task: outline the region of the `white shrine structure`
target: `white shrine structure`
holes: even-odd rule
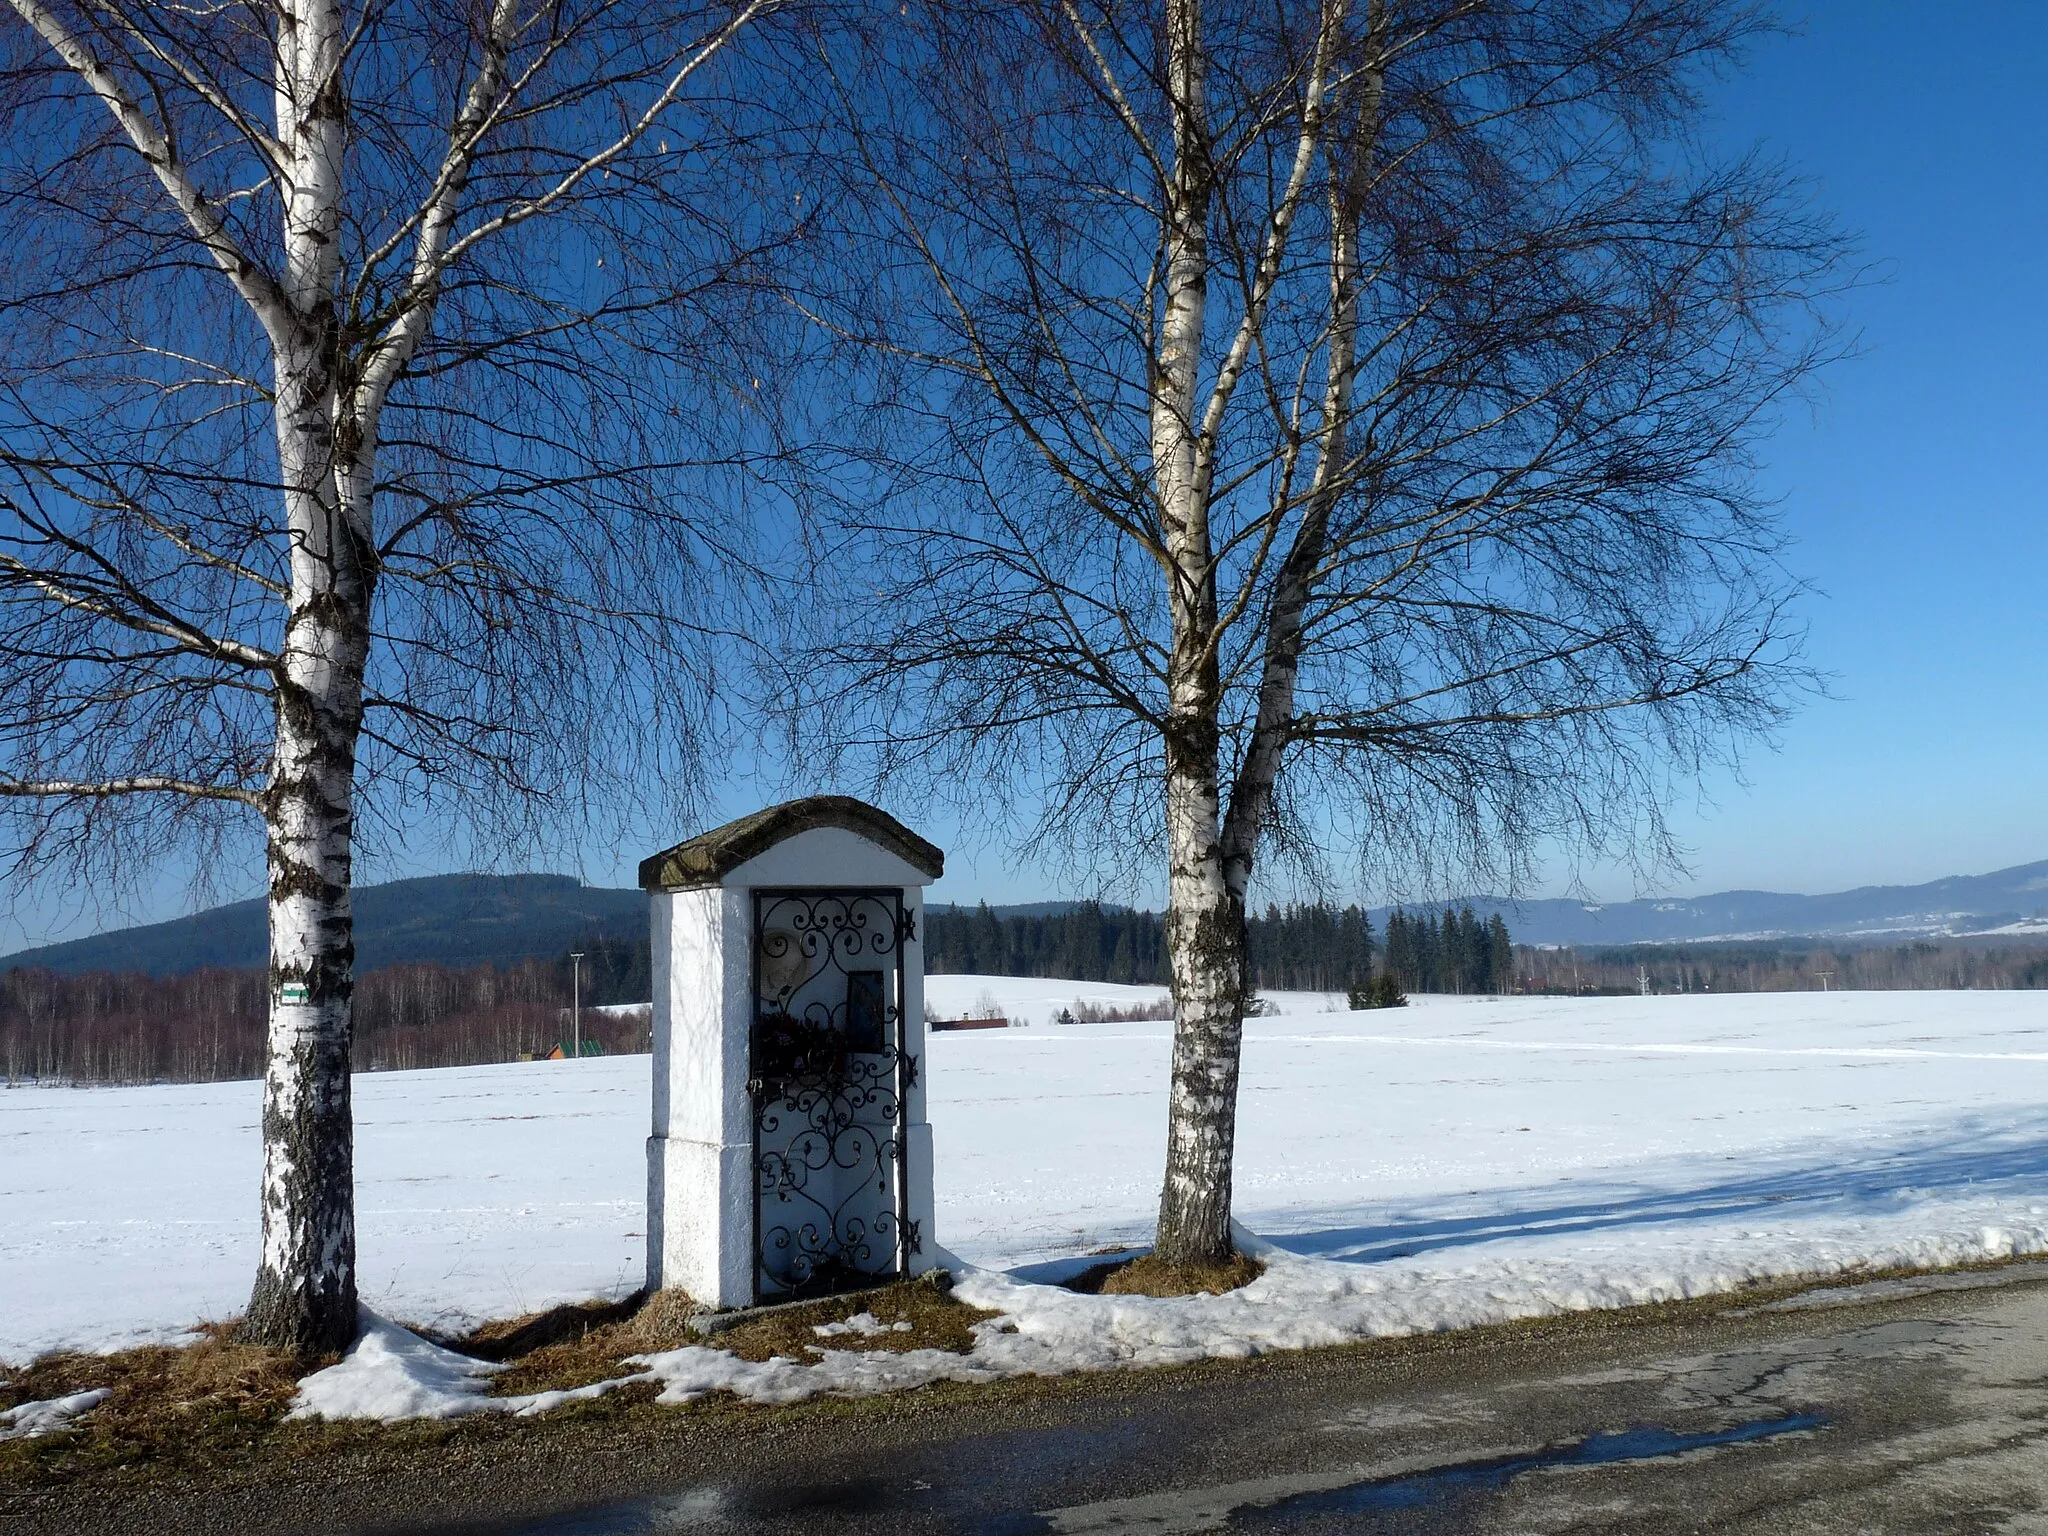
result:
[[[679,1289],[714,1309],[739,1307],[877,1284],[934,1268],[932,1139],[925,1113],[922,888],[943,872],[943,852],[877,808],[845,796],[818,796],[771,806],[643,860],[638,881],[650,894],[653,971],[653,1117],[648,1149],[647,1285]]]

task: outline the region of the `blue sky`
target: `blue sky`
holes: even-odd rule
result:
[[[1748,765],[1747,782],[1716,778],[1676,821],[1694,856],[1676,891],[1753,887],[1813,891],[1978,872],[2048,856],[2048,496],[2040,481],[2048,349],[2048,99],[2037,73],[2048,52],[2048,5],[1982,0],[1937,12],[1891,0],[1836,0],[1787,10],[1799,32],[1757,45],[1748,72],[1716,88],[1714,132],[1729,146],[1765,145],[1804,171],[1883,275],[1848,305],[1863,354],[1830,370],[1812,406],[1795,405],[1764,452],[1766,490],[1781,499],[1796,571],[1819,588],[1806,605],[1812,662],[1832,675],[1835,698],[1815,702]],[[1070,893],[993,850],[959,849],[937,899],[1029,900]],[[0,950],[102,926],[54,905],[0,920]],[[589,851],[583,873],[596,883],[630,884],[639,848]],[[131,916],[167,916],[187,905],[175,883],[132,904]],[[1609,899],[1636,894],[1626,874],[1593,871],[1593,883]]]
[[[1796,568],[1821,588],[1809,606],[1812,660],[1835,675],[1835,701],[1814,703],[1752,767],[1749,785],[1713,783],[1714,809],[1681,823],[1695,853],[1696,890],[1742,885],[1807,890],[1919,880],[2048,858],[2048,632],[2048,500],[2039,475],[2048,364],[2048,309],[2041,300],[2048,217],[2048,95],[2039,88],[2039,61],[2048,54],[2048,6],[1984,2],[1933,11],[1886,0],[1841,0],[1809,8],[1801,35],[1759,47],[1750,73],[1720,92],[1720,131],[1732,142],[1762,141],[1801,165],[1888,277],[1851,301],[1864,353],[1830,372],[1815,410],[1793,414],[1767,449],[1766,485],[1782,498]]]
[[[1818,589],[1805,605],[1811,662],[1831,675],[1833,698],[1812,702],[1738,778],[1718,776],[1680,806],[1674,824],[1692,851],[1691,876],[1665,887],[1677,893],[1745,887],[1816,892],[1874,883],[1910,883],[2048,858],[2048,499],[2040,474],[2048,380],[2048,96],[2038,78],[2048,47],[2048,4],[1983,1],[1936,11],[1891,0],[1840,0],[1784,10],[1795,34],[1757,44],[1747,71],[1715,89],[1712,133],[1732,149],[1757,144],[1790,160],[1860,241],[1880,280],[1853,295],[1846,311],[1863,351],[1827,373],[1812,404],[1794,404],[1764,451],[1764,483],[1796,541],[1789,563]],[[994,856],[968,854],[936,892],[942,898],[1032,899],[1057,892]],[[1587,878],[1609,900],[1638,894],[1626,872],[1596,869]],[[1556,862],[1545,894],[1560,893],[1569,871]]]

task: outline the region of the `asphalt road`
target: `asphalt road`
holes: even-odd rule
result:
[[[1080,1405],[1066,1422],[978,1434],[970,1422],[932,1443],[828,1449],[614,1506],[494,1529],[599,1536],[642,1532],[913,1531],[1101,1533],[1288,1532],[2048,1532],[2048,1285],[2037,1279],[1978,1289],[1922,1289],[1902,1283],[1803,1296],[1758,1316],[1717,1319],[1692,1336],[1619,1332],[1530,1356],[1508,1348],[1492,1358],[1422,1357],[1411,1374],[1331,1361]]]
[[[574,1426],[411,1458],[374,1475],[319,1473],[265,1489],[152,1491],[141,1501],[100,1493],[0,1511],[75,1536],[94,1530],[442,1531],[508,1536],[692,1532],[971,1533],[1414,1532],[2048,1533],[2048,1264],[1826,1291],[1683,1323],[1569,1325],[1408,1350],[1339,1349],[1194,1370],[1092,1378],[1016,1393],[728,1419],[710,1431],[668,1413],[580,1435]]]

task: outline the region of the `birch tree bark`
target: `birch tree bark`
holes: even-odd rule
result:
[[[1158,1232],[1158,1252],[1169,1262],[1214,1262],[1233,1251],[1228,1224],[1240,1017],[1244,914],[1222,877],[1217,710],[1222,689],[1215,640],[1217,609],[1199,397],[1206,305],[1211,150],[1206,101],[1207,48],[1199,0],[1169,0],[1166,20],[1168,97],[1173,117],[1173,174],[1166,212],[1166,281],[1151,421],[1153,462],[1172,617],[1164,785],[1169,877],[1168,949],[1174,972],[1176,1008],[1166,1170]]]
[[[1329,58],[1349,19],[1341,0],[1321,9],[1302,86],[1299,140],[1289,183],[1275,205],[1234,340],[1204,400],[1202,388],[1214,147],[1206,107],[1207,41],[1200,0],[1167,0],[1167,103],[1172,117],[1173,171],[1165,218],[1165,285],[1151,413],[1152,458],[1172,620],[1163,733],[1169,907],[1167,937],[1175,984],[1176,1015],[1166,1163],[1155,1249],[1168,1264],[1207,1265],[1225,1262],[1234,1250],[1230,1222],[1238,1070],[1244,1003],[1245,889],[1226,869],[1220,715],[1223,707],[1216,554],[1210,523],[1216,431],[1255,339],[1319,145]]]
[[[1422,881],[1459,868],[1511,889],[1545,840],[1658,862],[1672,856],[1657,809],[1671,779],[1770,727],[1802,679],[1772,523],[1743,480],[1771,402],[1829,353],[1823,302],[1840,275],[1841,244],[1777,171],[1707,160],[1688,136],[1697,72],[1729,57],[1760,19],[1720,0],[1308,0],[1268,7],[1213,0],[1051,0],[907,8],[887,29],[853,38],[816,107],[816,164],[841,192],[836,251],[862,251],[860,286],[811,273],[806,307],[864,376],[856,428],[908,493],[843,507],[862,609],[897,621],[820,643],[820,684],[791,703],[869,772],[906,778],[981,820],[1011,809],[1024,846],[1141,892],[1164,883],[1176,1018],[1157,1255],[1175,1266],[1212,1266],[1229,1258],[1247,901],[1277,849],[1300,879],[1328,883],[1341,865]]]
[[[2,174],[22,260],[0,290],[0,472],[0,801],[15,811],[16,873],[175,848],[201,854],[235,835],[215,812],[259,814],[270,912],[270,1031],[264,1088],[261,1258],[243,1336],[308,1353],[341,1348],[357,1329],[350,1060],[354,952],[351,895],[364,805],[398,816],[422,805],[487,835],[576,822],[592,772],[668,772],[687,764],[708,707],[702,568],[743,542],[729,520],[707,541],[689,477],[744,458],[746,426],[713,450],[698,387],[770,372],[733,344],[761,307],[749,250],[782,237],[737,188],[747,86],[741,39],[777,6],[765,0],[701,7],[496,0],[487,8],[281,0],[267,9],[136,10],[89,0],[8,0],[17,21],[0,109],[24,150]]]
[[[360,728],[375,562],[366,506],[346,507],[339,493],[343,470],[335,305],[340,248],[343,133],[340,80],[343,19],[336,4],[288,2],[279,9],[275,94],[276,135],[291,189],[283,204],[283,334],[275,336],[278,460],[290,549],[289,609],[277,674],[274,767],[265,793],[272,993],[263,1110],[262,1250],[245,1331],[253,1339],[312,1351],[338,1347],[354,1336],[356,1288],[350,1059],[354,954],[349,900],[354,756]]]
[[[1206,1009],[1184,1022],[1178,1008],[1166,1172],[1158,1228],[1159,1253],[1171,1263],[1219,1265],[1235,1250],[1230,1225],[1237,1092],[1243,1018],[1251,996],[1245,966],[1246,912],[1260,834],[1273,814],[1274,794],[1295,710],[1305,617],[1325,555],[1333,504],[1347,458],[1347,435],[1356,375],[1359,271],[1356,231],[1377,126],[1381,85],[1377,54],[1385,45],[1385,5],[1374,3],[1357,69],[1355,127],[1334,159],[1326,240],[1331,283],[1321,438],[1305,507],[1285,557],[1274,575],[1264,618],[1255,711],[1227,799],[1222,792],[1219,738],[1226,701],[1218,678],[1204,701],[1211,728],[1201,847],[1209,867],[1203,923],[1179,937],[1174,950],[1204,972]],[[1183,992],[1190,984],[1175,971]]]

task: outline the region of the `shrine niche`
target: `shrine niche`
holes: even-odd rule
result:
[[[849,797],[796,800],[737,820],[643,861],[639,881],[649,892],[654,965],[653,1133],[649,1141],[648,1285],[681,1289],[714,1308],[739,1306],[869,1286],[933,1268],[931,1133],[924,1114],[922,888],[943,871],[943,853],[881,811]]]

